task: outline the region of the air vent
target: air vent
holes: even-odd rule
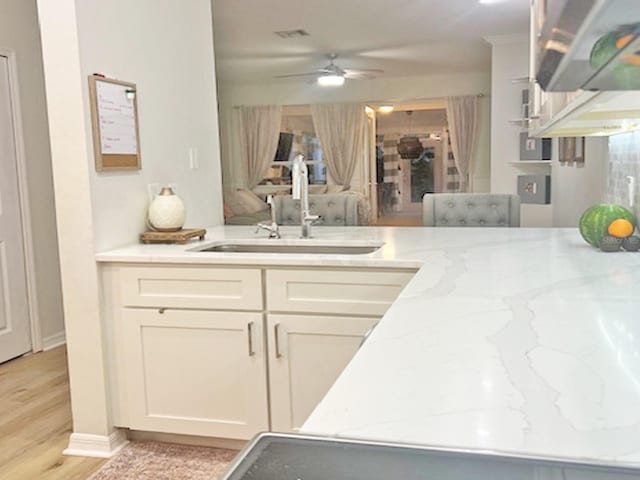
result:
[[[278,31],[274,32],[276,35],[280,37],[285,39],[299,37],[309,36],[309,33],[302,29],[294,29],[296,30]]]

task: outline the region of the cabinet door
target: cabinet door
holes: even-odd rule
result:
[[[372,328],[379,319],[371,317],[337,317],[294,315],[268,315],[269,380],[271,407],[272,430],[283,432],[297,431],[324,396],[357,351],[366,332]]]
[[[128,427],[141,430],[241,439],[248,439],[258,432],[268,430],[268,406],[262,314],[169,309],[123,309],[124,364],[128,402],[127,409]]]

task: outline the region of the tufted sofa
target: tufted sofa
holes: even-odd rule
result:
[[[309,195],[309,202],[311,213],[321,217],[315,225],[340,226],[354,226],[358,225],[358,198],[352,195],[336,194],[323,194],[319,195]],[[274,197],[274,204],[276,211],[276,220],[279,225],[300,225],[300,200],[295,200],[289,195],[279,195]]]
[[[520,200],[518,195],[474,193],[454,193],[452,194],[425,194],[423,198],[423,222],[424,226],[445,227],[520,227]]]

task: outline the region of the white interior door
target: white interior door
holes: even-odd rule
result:
[[[31,345],[24,252],[23,248],[17,170],[17,163],[8,57],[0,56],[0,363],[30,351]]]

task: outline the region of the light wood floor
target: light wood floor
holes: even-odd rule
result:
[[[72,425],[70,408],[69,389],[65,347],[60,347],[48,352],[35,354],[0,364],[0,480],[85,480],[103,464],[105,460],[79,457],[63,456],[61,452],[66,448]]]

